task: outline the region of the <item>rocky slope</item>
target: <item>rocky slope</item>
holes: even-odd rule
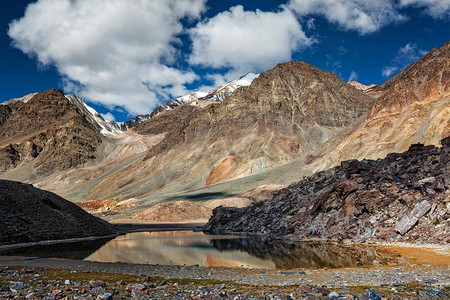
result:
[[[191,94],[180,98],[176,98],[169,101],[166,104],[159,106],[149,114],[139,115],[131,119],[121,123],[117,123],[117,126],[124,131],[136,127],[140,124],[158,115],[172,110],[184,104],[189,101],[194,101],[199,99],[196,93]]]
[[[39,241],[108,235],[115,234],[116,232],[115,228],[107,222],[90,215],[76,205],[52,193],[35,188],[31,185],[10,181],[0,180],[0,244],[9,244],[27,242],[35,242]]]
[[[75,104],[60,91],[51,89],[34,96],[26,102],[17,101],[0,106],[0,173],[8,177],[7,171],[17,172],[12,177],[22,180],[40,176],[48,175],[56,171],[67,170],[74,167],[87,164],[92,164],[101,157],[100,151],[105,140],[93,122],[89,121]],[[20,165],[20,170],[13,170]]]
[[[214,210],[213,216],[204,228],[206,232],[221,233],[239,232],[246,233],[259,233],[295,239],[330,239],[360,241],[414,241],[418,243],[435,243],[446,244],[450,242],[450,136],[442,141],[442,148],[413,144],[406,152],[389,154],[386,158],[377,160],[345,161],[339,166],[327,171],[317,173],[282,190],[269,201],[255,203],[248,207],[239,209],[220,207]]]

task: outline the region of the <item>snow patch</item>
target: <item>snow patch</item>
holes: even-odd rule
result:
[[[97,127],[102,135],[115,135],[113,136],[119,135],[123,133],[122,131],[118,129],[114,122],[109,122],[103,119],[103,117],[93,108],[86,104],[86,103],[83,99],[79,98],[72,94],[69,94],[64,96],[83,112],[88,121]]]
[[[229,97],[235,90],[241,87],[248,86],[253,82],[253,80],[257,78],[260,74],[250,72],[245,75],[238,78],[212,91],[202,98],[202,100],[217,101],[222,101]]]

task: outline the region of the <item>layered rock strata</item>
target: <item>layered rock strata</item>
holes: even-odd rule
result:
[[[98,152],[102,143],[102,136],[95,126],[86,119],[78,108],[60,91],[51,89],[33,96],[25,102],[18,100],[8,104],[0,105],[0,174],[15,168],[21,164],[31,163],[29,168],[24,168],[23,173],[27,173],[31,176],[41,176],[68,169],[88,163],[92,163],[99,157]],[[27,176],[15,176],[18,178]]]

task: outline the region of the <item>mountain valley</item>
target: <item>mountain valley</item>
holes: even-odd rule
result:
[[[450,43],[435,49],[383,84],[367,86],[354,82],[346,83],[332,73],[323,71],[303,62],[287,62],[261,74],[247,74],[209,93],[196,93],[175,99],[148,115],[137,116],[126,125],[107,121],[75,95],[63,95],[60,91],[50,90],[0,104],[1,148],[1,171],[0,178],[28,182],[76,202],[91,201],[86,207],[105,207],[94,212],[110,220],[157,220],[164,216],[144,217],[141,213],[159,203],[170,202],[180,210],[185,205],[192,213],[200,208],[191,202],[206,208],[204,218],[218,205],[241,207],[255,202],[250,195],[260,187],[273,185],[279,189],[317,172],[326,170],[350,159],[376,159],[385,157],[388,153],[405,151],[414,143],[439,146],[442,139],[450,135],[450,54]],[[161,214],[165,211],[174,211],[170,208],[154,210]],[[271,193],[263,199],[271,199]]]
[[[359,1],[355,0],[284,0],[280,1],[146,0],[3,0],[0,7],[0,299],[61,300],[187,299],[280,300],[352,300],[450,299],[450,0]]]

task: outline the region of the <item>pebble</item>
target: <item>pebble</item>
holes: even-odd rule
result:
[[[132,284],[128,284],[126,288],[128,290],[135,290],[142,291],[146,289],[146,286],[144,284],[134,283],[130,283]]]
[[[339,297],[340,295],[340,294],[334,291],[332,293],[331,291],[328,295],[328,297],[332,298],[333,297]]]
[[[24,283],[22,282],[11,282],[11,289],[18,290],[23,289],[24,287]]]
[[[432,290],[428,291],[419,291],[417,292],[418,296],[425,298],[450,298],[450,295],[444,292],[437,291],[433,291]]]
[[[371,289],[365,293],[358,295],[358,300],[381,300],[381,298],[377,295],[373,289]]]
[[[320,287],[317,289],[318,293],[319,293],[324,296],[326,296],[332,291],[330,291],[327,289],[323,287]]]
[[[89,285],[92,287],[96,287],[100,286],[103,287],[105,286],[105,282],[101,280],[91,280],[90,282],[89,280]]]
[[[113,295],[110,293],[106,292],[101,294],[96,298],[99,299],[111,299]]]

